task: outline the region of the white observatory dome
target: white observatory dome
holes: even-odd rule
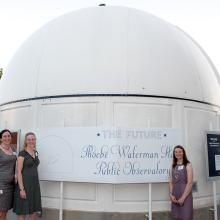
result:
[[[27,131],[32,131],[57,128],[64,132],[67,128],[79,130],[83,128],[88,129],[109,128],[142,129],[176,129],[181,130],[184,146],[195,171],[193,177],[194,217],[200,220],[202,215],[206,220],[213,202],[212,182],[207,180],[206,172],[205,155],[206,131],[220,131],[220,82],[219,75],[209,58],[196,42],[180,29],[148,13],[134,9],[123,7],[116,6],[112,7],[95,7],[79,10],[60,17],[50,22],[35,33],[24,43],[12,59],[5,73],[0,81],[0,129],[8,128],[12,131],[19,131],[17,140],[22,142]],[[132,174],[135,179],[134,183],[125,182],[121,184],[104,184],[88,180],[85,172],[79,182],[75,181],[65,181],[65,173],[71,173],[71,167],[78,168],[78,160],[70,154],[67,145],[60,142],[57,138],[41,140],[39,134],[35,132],[38,138],[38,143],[46,143],[42,149],[40,157],[42,168],[38,169],[40,180],[42,172],[48,169],[50,175],[46,176],[46,181],[41,181],[42,203],[48,220],[54,219],[58,212],[63,207],[64,215],[72,219],[104,219],[137,219],[144,219],[147,206],[152,207],[155,220],[168,217],[170,209],[170,201],[167,182],[152,183],[152,197],[151,193],[151,185],[137,182],[138,178]],[[74,152],[79,156],[82,152],[74,145],[81,145],[77,138],[73,145]],[[113,145],[124,142],[111,136],[107,142],[111,140]],[[89,142],[90,136],[86,132],[78,138]],[[217,201],[220,197],[220,181],[216,183]],[[61,185],[53,179],[56,174],[60,174]],[[85,159],[85,168],[91,165],[89,161]],[[154,145],[153,141],[151,147],[154,153]],[[58,164],[56,158],[62,158]],[[130,138],[127,142],[135,143]],[[170,151],[166,151],[166,155],[170,155]],[[130,156],[123,158],[125,162]],[[108,177],[116,178],[114,174]],[[148,201],[152,198],[152,204]],[[51,163],[47,161],[56,161]]]
[[[35,33],[21,46],[9,64],[0,84],[0,94],[4,94],[0,99],[0,104],[10,103],[25,99],[39,98],[50,96],[87,95],[102,95],[107,94],[159,96],[193,100],[216,105],[220,105],[219,76],[212,63],[202,49],[185,33],[176,27],[148,13],[130,8],[114,6],[115,7],[96,7],[79,10],[60,17],[50,22]]]

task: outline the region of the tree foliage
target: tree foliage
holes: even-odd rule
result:
[[[0,80],[3,74],[3,68],[0,68]]]

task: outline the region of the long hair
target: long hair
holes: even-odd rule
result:
[[[189,162],[190,164],[190,162],[187,157],[186,154],[184,147],[180,145],[178,145],[174,147],[173,152],[173,159],[172,168],[174,169],[177,164],[177,158],[175,156],[175,149],[177,149],[177,148],[182,150],[183,152],[183,165],[186,166]]]
[[[27,148],[27,143],[26,145],[27,136],[32,135],[36,138],[36,136],[33,132],[29,132],[25,134],[25,136],[23,148],[25,151]],[[36,151],[36,147],[35,145],[35,149]]]

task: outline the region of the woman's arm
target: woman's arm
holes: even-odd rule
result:
[[[187,183],[184,191],[182,195],[178,201],[179,204],[182,205],[187,197],[190,193],[192,191],[193,179],[193,171],[191,163],[189,163],[189,165],[188,163],[186,167],[187,173]]]
[[[17,176],[18,182],[20,193],[20,197],[24,199],[26,199],[26,194],[23,183],[22,170],[23,169],[24,157],[19,156],[17,160]]]
[[[170,174],[169,181],[169,193],[171,193],[172,195],[173,190],[173,186],[172,177]]]
[[[177,203],[177,201],[174,195],[173,194],[173,185],[172,176],[172,172],[170,173],[169,182],[169,194],[170,198],[173,203]],[[172,168],[171,169],[172,171]]]

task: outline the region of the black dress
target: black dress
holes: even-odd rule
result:
[[[26,194],[26,199],[21,199],[20,194],[18,183],[16,186],[15,192],[14,201],[13,211],[18,215],[25,215],[42,212],[41,200],[40,187],[39,183],[37,167],[38,167],[39,163],[38,155],[36,154],[34,159],[27,151],[24,150],[19,153],[19,157],[24,157],[24,161],[23,165],[22,174],[24,187]]]

